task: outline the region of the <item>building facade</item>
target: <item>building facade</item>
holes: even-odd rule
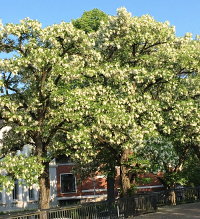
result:
[[[73,165],[68,158],[64,157],[65,158],[55,160],[50,163],[49,172],[50,170],[50,207],[62,206],[75,203],[81,203],[95,201],[101,201],[107,199],[107,186],[106,177],[103,175],[98,175],[93,178],[89,178],[85,180],[80,184],[78,184],[78,175],[76,178],[71,172]],[[35,184],[30,188],[27,187],[20,184],[18,179],[15,183],[14,189],[11,194],[7,194],[5,188],[0,194],[0,211],[14,211],[26,209],[38,209],[38,205],[39,195],[38,189]],[[140,192],[144,192],[157,189],[163,189],[156,176],[151,174],[149,177],[154,177],[153,181],[149,184],[145,185],[139,185],[138,190]],[[31,152],[31,146],[27,145],[23,147],[23,151],[19,151],[17,152],[28,156]],[[117,168],[118,177],[116,178],[115,188],[119,190],[119,168]],[[0,131],[0,138],[2,138],[2,133],[9,130],[9,127],[3,127]]]
[[[107,198],[107,186],[106,177],[101,175],[96,176],[93,178],[89,178],[85,180],[79,184],[77,183],[78,179],[78,175],[77,178],[73,176],[71,172],[73,165],[73,163],[59,163],[58,162],[56,171],[57,177],[57,198],[59,205],[63,206],[63,205],[75,203],[80,202],[80,203],[94,201],[99,201],[106,200]]]
[[[38,209],[39,192],[37,186],[33,184],[31,188],[21,185],[18,179],[16,182],[15,180],[15,185],[13,190],[11,194],[7,194],[5,188],[0,194],[0,212],[11,211],[16,211],[26,209]],[[58,205],[57,200],[57,186],[56,169],[56,165],[52,164],[50,166],[50,205],[51,207],[55,207]]]
[[[73,176],[71,172],[72,166],[73,168],[73,163],[60,163],[52,162],[50,165],[50,207],[64,206],[70,204],[90,202],[106,200],[107,198],[107,186],[106,177],[103,175],[98,175],[93,178],[89,178],[85,180],[80,184],[77,183],[78,177]],[[15,181],[15,186],[11,194],[6,194],[5,188],[1,194],[0,192],[0,211],[14,211],[26,209],[38,209],[38,205],[39,195],[38,189],[34,184],[32,188],[29,188],[19,184],[19,181]],[[159,182],[155,176],[150,175],[148,176],[154,178],[151,183],[145,185],[141,184],[138,187],[138,192],[145,192],[153,190],[159,190],[164,188]],[[119,189],[119,180],[116,180],[115,188]]]

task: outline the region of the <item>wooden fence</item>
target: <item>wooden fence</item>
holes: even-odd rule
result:
[[[176,204],[182,203],[195,202],[200,201],[200,187],[196,187],[194,188],[183,188],[172,190],[168,190],[157,192],[153,192],[148,194],[136,195],[133,197],[126,198],[122,198],[112,201],[99,202],[93,203],[89,203],[78,205],[68,206],[60,208],[50,209],[38,211],[31,212],[27,212],[15,214],[9,214],[0,216],[0,219],[62,219],[122,219],[137,215],[156,211],[158,206],[173,204],[174,200]]]

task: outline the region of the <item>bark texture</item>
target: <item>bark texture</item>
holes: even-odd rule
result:
[[[130,196],[130,193],[129,193],[131,186],[129,175],[129,170],[127,166],[128,159],[130,154],[130,149],[125,149],[122,153],[121,158],[120,173],[121,181],[122,197],[126,197]]]
[[[39,209],[49,209],[50,193],[50,183],[49,166],[49,162],[47,161],[42,163],[42,164],[44,167],[44,172],[40,175],[39,180]],[[34,136],[34,138],[36,146],[36,151],[38,156],[42,158],[46,157],[47,155],[47,144],[46,146],[43,142],[39,132],[38,134]]]
[[[176,195],[174,190],[175,186],[173,185],[171,189],[172,189],[169,194],[170,196],[171,205],[176,205]]]
[[[50,192],[50,185],[49,168],[49,162],[45,162],[43,165],[45,166],[45,170],[44,171],[39,178],[39,187],[40,185],[39,192],[39,208],[42,209],[49,209]]]

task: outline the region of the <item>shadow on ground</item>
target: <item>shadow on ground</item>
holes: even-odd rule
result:
[[[191,219],[200,218],[200,203],[191,203],[189,204],[183,204],[175,206],[167,206],[159,207],[157,212],[153,213],[146,214],[135,217],[133,218],[136,219],[172,219],[182,219],[189,218]]]

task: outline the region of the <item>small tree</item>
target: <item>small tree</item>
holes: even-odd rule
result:
[[[162,184],[163,184],[166,189],[170,189],[174,188],[175,183],[179,182],[181,179],[180,173],[180,169],[183,165],[188,154],[189,148],[189,146],[182,145],[181,148],[179,144],[179,149],[181,149],[181,151],[176,151],[176,147],[170,139],[168,139],[162,136],[156,136],[158,137],[153,137],[146,139],[145,147],[141,149],[140,147],[137,151],[138,154],[149,161],[149,164],[148,171],[156,174],[162,171],[163,175],[163,176],[158,178]]]

